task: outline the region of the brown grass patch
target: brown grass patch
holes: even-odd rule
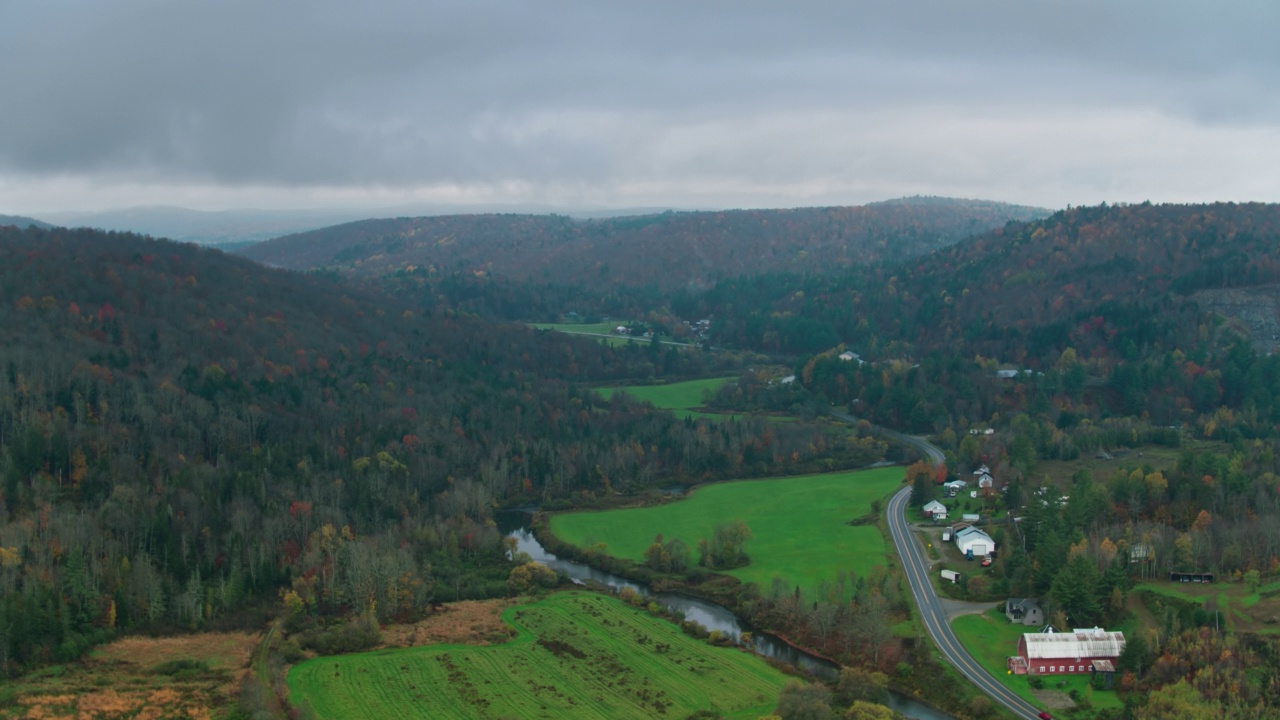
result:
[[[501,613],[516,602],[512,598],[480,601],[462,601],[443,605],[439,611],[416,623],[392,625],[383,628],[384,646],[397,647],[407,647],[445,643],[452,644],[485,645],[503,643],[515,634],[513,629],[501,620]]]
[[[51,720],[55,718],[86,720],[185,718],[208,720],[216,710],[233,706],[236,700],[239,680],[246,671],[259,634],[242,633],[207,633],[165,638],[127,637],[112,643],[74,663],[48,668],[16,680],[17,702],[8,708],[0,708],[0,718],[22,718],[26,720]],[[186,673],[157,674],[156,667],[177,660],[199,660],[209,668]]]
[[[252,652],[261,636],[256,633],[235,632],[231,633],[200,633],[191,635],[159,638],[139,637],[127,637],[116,641],[93,653],[94,658],[109,662],[116,661],[147,667],[184,659],[202,660],[215,669],[236,669],[248,666]]]

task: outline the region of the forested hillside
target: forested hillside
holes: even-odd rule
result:
[[[1145,347],[1199,342],[1195,307],[1186,307],[1192,293],[1202,289],[1256,285],[1280,281],[1280,205],[1222,204],[1214,205],[1144,205],[1078,208],[1060,212],[1046,219],[1008,225],[911,262],[882,265],[837,277],[802,279],[778,274],[728,281],[700,299],[696,311],[726,318],[719,335],[724,341],[787,350],[786,338],[796,335],[795,325],[804,323],[839,340],[861,345],[904,342],[922,351],[963,347],[967,356],[976,353],[1012,362],[1044,362],[1072,346],[1083,356],[1103,358],[1142,352]]]
[[[304,602],[323,613],[373,610],[381,617],[413,615],[429,601],[503,594],[508,567],[498,533],[485,521],[497,503],[591,498],[665,483],[810,469],[818,456],[839,455],[845,433],[808,424],[750,420],[706,426],[618,398],[609,401],[568,381],[725,372],[695,351],[659,350],[657,345],[612,348],[558,334],[487,323],[446,310],[431,314],[324,279],[270,270],[220,252],[120,233],[1,228],[0,250],[0,665],[10,671],[33,662],[77,656],[88,644],[119,629],[192,627],[254,621],[245,611],[289,588]]]
[[[708,287],[721,279],[764,272],[785,271],[806,275],[837,273],[853,266],[915,257],[1012,221],[1043,217],[1048,211],[993,202],[914,197],[867,206],[673,213],[582,221],[560,216],[510,215],[474,215],[368,220],[275,239],[244,251],[247,257],[272,265],[296,269],[330,268],[373,279],[399,272],[430,278],[460,273],[492,275],[528,283],[579,286],[585,289],[651,285],[661,289]]]

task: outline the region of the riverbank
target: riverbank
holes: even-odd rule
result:
[[[743,645],[749,644],[754,652],[777,662],[794,666],[805,672],[829,679],[837,678],[840,665],[817,653],[812,653],[766,630],[753,629],[725,606],[707,597],[694,597],[687,586],[676,592],[660,592],[638,577],[629,578],[557,556],[542,545],[530,528],[530,513],[516,513],[500,518],[500,530],[516,541],[517,550],[578,582],[597,584],[616,592],[629,588],[666,607],[677,616],[694,621],[711,631],[716,630]],[[954,720],[954,716],[938,708],[924,690],[941,687],[944,699],[950,686],[946,669],[938,667],[926,654],[917,664],[904,663],[906,678],[890,676],[890,707],[916,720]],[[957,697],[964,693],[954,692]]]

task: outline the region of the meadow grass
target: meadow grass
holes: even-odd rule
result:
[[[287,680],[292,702],[305,701],[317,718],[433,718],[443,720],[479,718],[682,718],[704,709],[732,718],[755,718],[769,714],[787,677],[758,657],[741,650],[715,647],[686,636],[674,625],[606,596],[583,592],[561,592],[532,603],[508,608],[502,615],[518,632],[511,642],[493,646],[435,645],[311,659],[291,668]]]
[[[886,543],[875,523],[855,526],[849,523],[872,512],[871,503],[888,495],[902,484],[903,470],[899,467],[880,468],[784,478],[738,481],[701,486],[684,499],[655,507],[558,514],[551,518],[551,531],[560,539],[583,548],[603,542],[607,555],[639,561],[658,533],[666,540],[681,538],[693,551],[693,562],[697,561],[696,549],[700,538],[710,538],[716,525],[742,519],[754,535],[745,547],[751,564],[726,573],[768,591],[775,576],[783,579],[789,588],[799,585],[808,597],[814,597],[820,581],[834,582],[841,571],[853,571],[865,577],[875,565],[886,565]]]
[[[536,329],[551,330],[572,334],[587,335],[614,346],[621,346],[631,342],[648,342],[647,338],[633,338],[629,336],[621,336],[612,334],[617,325],[611,322],[589,323],[527,323],[531,327]]]
[[[989,673],[1016,694],[1034,704],[1042,705],[1034,695],[1026,675],[1008,675],[1007,658],[1016,654],[1019,639],[1025,632],[1034,632],[1033,628],[1009,622],[1001,610],[994,609],[982,614],[960,616],[951,622],[951,627],[962,644]],[[1091,687],[1089,674],[1044,676],[1045,689],[1067,693],[1076,689],[1097,709],[1121,708],[1123,704],[1114,690],[1096,691]]]
[[[611,387],[600,387],[595,390],[607,399],[617,392],[624,392],[638,400],[650,402],[656,407],[671,410],[682,419],[686,417],[703,417],[715,419],[726,419],[734,416],[722,414],[698,412],[692,409],[704,405],[704,395],[710,391],[714,391],[734,378],[728,377],[695,380],[659,385]]]
[[[1218,582],[1209,584],[1191,583],[1178,583],[1163,581],[1147,581],[1134,586],[1133,591],[1138,592],[1144,591],[1202,605],[1208,600],[1212,599],[1217,608],[1222,611],[1229,631],[1238,632],[1253,632],[1272,635],[1280,634],[1280,628],[1274,627],[1270,621],[1280,610],[1280,580],[1265,584],[1252,591],[1242,582]]]

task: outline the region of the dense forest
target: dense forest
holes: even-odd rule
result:
[[[1228,290],[1254,294],[1280,283],[1280,205],[1076,207],[1042,219],[993,224],[963,242],[939,230],[928,202],[898,204],[873,219],[858,209],[683,214],[589,222],[519,216],[385,221],[316,237],[321,273],[274,271],[222,252],[131,235],[78,230],[0,228],[0,666],[8,673],[78,654],[117,632],[256,626],[281,596],[315,616],[409,619],[433,602],[507,594],[511,563],[490,515],[500,506],[587,507],[632,501],[670,484],[851,467],[884,458],[884,444],[861,441],[873,428],[822,422],[832,405],[894,429],[929,435],[947,452],[945,468],[909,468],[919,503],[938,493],[937,483],[988,466],[997,486],[981,500],[1001,552],[990,573],[967,580],[960,592],[973,599],[1038,595],[1059,625],[1111,624],[1126,618],[1135,582],[1193,568],[1254,586],[1280,571],[1280,368],[1255,318],[1221,316],[1205,298]],[[1119,678],[1139,718],[1167,704],[1210,702],[1246,718],[1280,702],[1276,643],[1257,636],[1222,636],[1217,608],[1166,599],[1150,601],[1155,631],[1134,636]],[[884,630],[908,614],[908,596],[889,574],[836,578],[813,599],[785,586],[721,588],[742,617],[841,659],[890,674],[925,656]],[[606,401],[591,384],[735,375],[706,405],[748,415],[737,421],[681,420],[618,393]],[[687,319],[711,318],[708,336],[681,348],[646,341],[612,345],[503,321],[552,319],[570,311],[642,323],[661,334],[680,335]],[[798,249],[831,251],[839,237],[849,255],[762,264],[701,263],[761,242]],[[643,251],[626,283],[600,268],[607,238]],[[1113,455],[1126,460],[1054,481],[1045,465]],[[555,260],[505,275],[524,250]],[[877,222],[895,226],[895,243],[856,245],[876,235]],[[1159,468],[1137,455],[1146,448],[1177,457]],[[409,256],[427,246],[448,248],[424,266]],[[458,251],[463,229],[483,241]]]
[[[706,288],[725,278],[782,270],[802,274],[829,274],[874,261],[898,261],[916,257],[1013,220],[1026,220],[1047,215],[1045,210],[990,202],[936,198],[911,198],[863,206],[704,212],[678,212],[582,221],[563,216],[507,215],[473,215],[367,220],[275,239],[244,250],[245,256],[275,266],[297,269],[331,269],[365,278],[379,278],[396,273],[409,274],[423,283],[457,273],[491,276],[527,284],[574,286],[581,292],[606,292],[618,286],[651,286],[663,291],[689,287]]]
[[[0,228],[0,525],[0,663],[8,673],[41,661],[70,658],[116,631],[261,623],[253,611],[287,588],[322,613],[375,611],[380,618],[411,616],[429,601],[506,594],[506,551],[488,516],[498,504],[603,498],[669,483],[818,469],[846,440],[848,429],[804,423],[682,421],[619,395],[609,402],[578,384],[630,377],[677,377],[732,370],[734,358],[641,345],[616,348],[516,325],[489,324],[446,310],[433,314],[321,278],[270,270],[220,252],[121,233]]]

